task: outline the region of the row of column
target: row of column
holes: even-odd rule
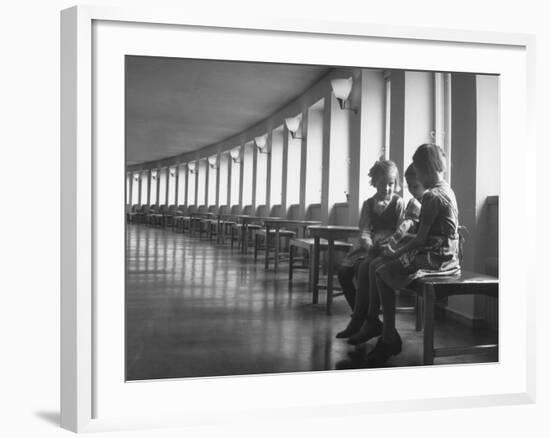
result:
[[[252,140],[240,146],[240,152],[230,157],[230,151],[218,152],[211,167],[207,157],[200,158],[193,171],[188,163],[183,163],[185,171],[180,172],[178,163],[174,177],[169,176],[170,168],[157,169],[156,201],[161,188],[158,183],[161,172],[165,172],[165,200],[171,192],[177,204],[201,203],[218,206],[221,199],[232,205],[282,205],[284,211],[290,206],[289,199],[298,203],[302,217],[308,205],[320,202],[322,218],[327,223],[332,206],[345,201],[349,204],[349,225],[357,224],[361,203],[374,193],[367,172],[377,159],[388,158],[395,161],[402,173],[410,161],[417,146],[426,142],[436,142],[445,148],[449,162],[447,178],[457,187],[461,186],[464,172],[451,180],[452,170],[458,168],[476,169],[476,139],[482,128],[496,130],[495,126],[484,128],[466,122],[477,114],[476,90],[480,83],[493,88],[498,78],[470,74],[397,71],[388,72],[366,69],[353,69],[353,86],[349,101],[352,112],[341,108],[328,83],[321,99],[301,112],[301,128],[294,139],[285,125],[275,127],[267,133],[267,145],[261,153]],[[146,172],[147,194],[142,193],[143,180],[130,178],[130,201],[136,187],[142,203],[151,201],[151,170]],[[468,212],[481,194],[471,190],[461,198],[461,208]],[[226,166],[221,180],[220,166]],[[463,89],[469,80],[469,93]],[[185,184],[179,184],[180,177],[185,177]],[[409,197],[405,186],[402,195]],[[185,188],[184,193],[179,193],[180,186]],[[209,177],[215,171],[215,179]],[[471,180],[465,186],[472,187]],[[214,183],[215,190],[208,189]],[[174,192],[169,188],[174,184]]]

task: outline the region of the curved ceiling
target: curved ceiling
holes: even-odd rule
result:
[[[261,121],[301,94],[328,72],[330,67],[281,64],[132,56],[126,57],[126,164],[131,165],[157,160],[196,150],[231,137]]]

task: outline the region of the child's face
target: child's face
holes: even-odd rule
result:
[[[377,193],[378,197],[387,200],[391,199],[394,193],[396,181],[395,180],[395,175],[391,174],[392,175],[386,175],[379,178],[376,185]]]
[[[420,200],[425,190],[424,185],[423,187],[422,183],[415,178],[408,178],[407,181],[408,189],[411,195],[418,200]]]

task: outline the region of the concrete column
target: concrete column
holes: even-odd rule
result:
[[[170,168],[168,167],[165,168],[166,175],[166,179],[165,196],[165,203],[168,207],[169,203],[169,195],[170,177]]]
[[[208,207],[210,205],[209,194],[210,171],[210,169],[211,171],[210,164],[206,158],[205,163],[205,178],[204,192],[205,190],[204,199],[204,205]]]
[[[131,205],[132,204],[133,186],[133,174],[131,173],[127,174],[127,179],[129,187],[128,194],[129,198],[126,202],[127,205]]]
[[[142,182],[141,175],[139,172],[138,177],[138,204],[142,205],[141,204],[142,190]]]
[[[232,186],[232,171],[233,163],[232,158],[229,154],[228,158],[227,167],[228,165],[227,174],[227,205],[231,206],[233,201],[231,198]]]
[[[306,201],[306,192],[307,170],[307,137],[306,133],[308,124],[308,110],[302,112],[302,120],[301,125],[302,137],[304,137],[301,141],[300,181],[299,194],[299,217],[303,219],[305,217]]]
[[[256,204],[256,197],[257,175],[257,167],[258,153],[258,149],[256,146],[255,142],[252,143],[253,153],[252,174],[252,204],[254,209],[256,209],[257,205]]]
[[[459,211],[459,218],[460,224],[468,228],[468,237],[464,249],[463,269],[474,270],[476,246],[475,238],[476,234],[476,197],[477,137],[476,132],[477,126],[476,103],[476,76],[472,74],[452,73],[452,136],[451,140],[453,156],[452,166],[453,172],[453,178],[451,184],[456,195]],[[449,308],[458,318],[462,318],[466,321],[472,321],[474,316],[474,299],[469,296],[449,297]]]
[[[147,171],[147,182],[148,180],[147,189],[147,205],[150,205],[151,195],[151,171],[149,168]]]
[[[405,72],[400,70],[393,70],[390,75],[391,96],[390,99],[391,104],[390,113],[390,134],[389,159],[393,161],[399,166],[403,166],[404,160],[404,142],[405,138],[404,134],[405,126]]]
[[[216,176],[216,205],[219,209],[220,203],[220,183],[221,173],[220,169],[222,164],[221,154],[217,154],[217,160],[218,166]]]
[[[496,215],[491,216],[488,196],[498,196],[500,189],[499,184],[500,176],[499,171],[500,167],[499,106],[499,76],[481,75],[476,75],[476,127],[476,148],[476,215],[475,252],[474,267],[477,272],[486,272],[488,256],[498,256],[498,224],[495,220],[498,215],[498,206]],[[492,324],[496,324],[489,315],[496,314],[497,304],[494,300],[487,297],[479,296],[474,299],[474,316],[476,320],[482,319]]]
[[[281,195],[282,215],[286,215],[287,207],[287,201],[288,179],[288,157],[289,137],[290,133],[287,128],[285,123],[283,130],[283,138],[282,161],[282,171],[281,188],[282,192]]]
[[[195,185],[194,189],[195,193],[195,198],[194,196],[195,201],[194,203],[197,207],[201,204],[200,203],[198,199],[199,181],[200,161],[196,159],[195,164],[195,174],[194,172]]]
[[[158,168],[156,170],[156,205],[159,206],[160,190],[160,176],[161,170],[162,169]]]
[[[175,194],[174,205],[179,205],[179,163],[177,163],[177,164],[175,167],[175,175],[174,179],[175,189]]]
[[[272,132],[269,132],[267,139],[267,145],[266,149],[270,152],[267,156],[266,175],[266,208],[269,214],[271,207],[271,176],[272,172],[271,168],[272,158],[271,152],[272,146]]]
[[[242,158],[244,155],[244,146],[245,145],[241,146],[241,155],[240,153],[241,160],[239,164],[239,170],[240,174],[239,183],[239,205],[242,209],[243,205],[243,185],[244,167]]]

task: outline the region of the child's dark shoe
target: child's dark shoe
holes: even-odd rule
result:
[[[348,338],[353,335],[359,331],[362,325],[362,321],[355,319],[354,321],[353,316],[352,318],[345,329],[336,334],[336,338],[342,339],[343,338]]]
[[[366,321],[362,326],[360,330],[348,339],[348,344],[353,345],[358,345],[368,341],[373,338],[380,336],[382,332],[382,323],[377,319],[370,321]]]
[[[402,343],[401,339],[397,333],[396,340],[389,343],[383,341],[382,337],[379,338],[375,347],[367,356],[366,361],[366,366],[371,368],[380,367],[384,365],[388,360],[392,356],[399,354],[402,350]]]

